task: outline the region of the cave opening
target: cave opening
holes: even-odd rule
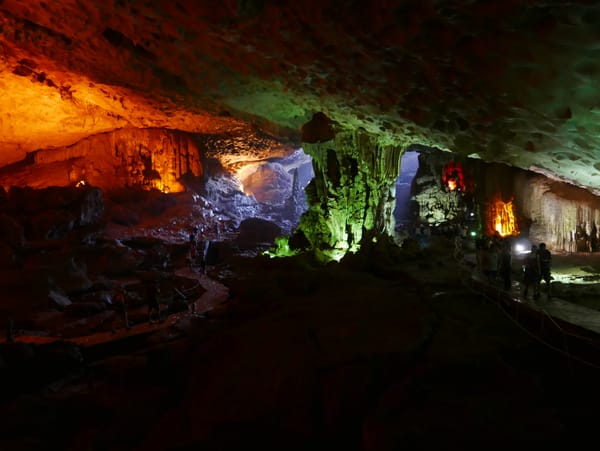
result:
[[[298,224],[301,215],[306,211],[308,207],[304,190],[309,183],[314,177],[314,172],[312,166],[312,158],[299,148],[289,155],[284,157],[270,159],[250,164],[237,171],[236,177],[240,183],[240,187],[245,194],[252,197],[263,206],[265,218],[271,220],[281,227],[286,233],[290,233]]]
[[[217,217],[216,225],[225,233],[219,234],[218,239],[244,241],[247,248],[257,245],[256,251],[266,250],[278,237],[288,236],[297,228],[301,217],[308,207],[305,189],[314,176],[311,157],[304,152],[302,148],[298,148],[283,156],[264,159],[241,158],[233,164],[214,158],[204,158],[204,172],[201,183],[194,192],[198,193],[200,216],[197,221],[203,225]]]
[[[396,205],[394,211],[394,217],[397,227],[403,227],[409,224],[413,216],[413,211],[411,207],[412,184],[419,168],[419,151],[407,150],[402,156],[401,160],[400,173],[396,181]]]

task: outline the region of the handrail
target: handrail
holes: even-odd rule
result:
[[[548,312],[544,309],[539,310],[543,315],[548,316],[553,324],[562,335],[563,339],[564,350],[557,347],[547,341],[540,335],[534,333],[519,322],[518,318],[514,318],[503,308],[499,304],[498,300],[494,301],[485,291],[477,290],[474,285],[472,275],[466,281],[461,277],[465,286],[473,291],[481,295],[489,301],[494,303],[515,325],[538,341],[552,350],[564,355],[568,358],[570,368],[571,366],[571,359],[595,369],[600,369],[600,365],[590,362],[585,359],[574,355],[569,351],[568,340],[568,336],[586,339],[582,337],[564,330]],[[495,293],[499,295],[499,289],[482,281],[481,283],[493,289]],[[519,310],[517,302],[517,307],[517,315]],[[496,297],[500,300],[500,295]],[[460,266],[466,266],[464,264]]]
[[[557,329],[560,331],[563,337],[563,343],[567,357],[569,360],[569,366],[571,366],[571,360],[570,360],[572,357],[569,351],[568,340],[569,333],[563,330],[560,326],[550,314],[545,309],[541,308],[540,310],[543,314],[543,315],[548,316]],[[543,316],[542,317],[543,320]]]

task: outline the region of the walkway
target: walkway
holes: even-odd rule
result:
[[[498,284],[492,284],[474,270],[465,282],[473,289],[481,293],[488,299],[497,304],[500,308],[514,323],[533,337],[555,351],[564,354],[569,362],[576,361],[585,365],[600,369],[600,312],[554,297],[549,300],[543,292],[538,300],[522,297],[520,283],[514,281],[510,291],[506,291]]]
[[[487,294],[492,294],[496,291],[494,298],[496,299],[500,296],[512,299],[514,302],[526,305],[529,308],[566,322],[583,328],[589,331],[600,334],[600,311],[592,309],[570,302],[564,300],[554,296],[553,295],[549,301],[544,291],[546,283],[542,282],[542,291],[539,299],[534,300],[530,297],[525,299],[522,294],[522,285],[517,281],[513,280],[510,292],[503,290],[499,281],[497,284],[490,284],[482,275],[477,272],[475,258],[475,254],[464,254],[463,268],[469,268],[468,272],[473,280],[478,284],[487,286]]]
[[[174,274],[192,279],[196,278],[206,291],[189,306],[194,306],[188,311],[180,312],[169,315],[164,321],[157,323],[144,322],[135,324],[129,329],[122,327],[113,331],[96,332],[77,337],[65,338],[54,336],[42,336],[19,334],[15,336],[15,342],[42,344],[58,341],[66,341],[78,344],[84,347],[90,347],[98,345],[150,334],[170,328],[186,317],[195,316],[201,316],[227,300],[229,292],[227,287],[203,274],[191,271],[187,268],[176,270]],[[130,316],[133,312],[141,312],[146,313],[146,307],[141,307],[130,312]],[[0,337],[0,343],[6,342],[6,337]]]
[[[545,287],[543,283],[542,292],[539,299],[533,300],[531,296],[526,299],[521,292],[521,286],[519,282],[513,281],[510,293],[501,288],[499,282],[496,286],[491,284],[480,275],[474,272],[471,277],[480,284],[484,284],[488,286],[488,294],[492,291],[497,291],[496,295],[512,299],[514,302],[523,304],[531,309],[580,327],[595,333],[600,334],[600,312],[553,296],[549,301],[546,295],[543,291]]]

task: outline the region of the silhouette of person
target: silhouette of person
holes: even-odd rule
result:
[[[523,296],[527,299],[529,288],[533,287],[533,295],[535,300],[539,297],[539,276],[540,272],[538,250],[537,246],[533,245],[531,247],[531,251],[526,257],[524,265],[524,289]]]
[[[6,340],[7,343],[14,343],[15,339],[14,330],[14,321],[11,317],[8,321]]]
[[[160,312],[159,293],[160,293],[158,281],[153,282],[155,283],[149,285],[147,293],[148,313],[148,319],[151,324],[160,321],[161,317]],[[155,318],[157,319],[153,319],[153,313],[155,313]]]
[[[550,291],[552,277],[551,272],[552,257],[551,253],[547,248],[545,243],[540,243],[538,253],[540,273],[538,283],[541,284],[541,281],[544,280],[546,284],[546,292],[549,300],[551,296],[551,289]]]
[[[590,235],[590,244],[591,252],[595,252],[599,250],[598,235],[598,231],[595,222],[592,225]]]
[[[131,324],[128,319],[127,302],[126,295],[123,289],[119,288],[116,292],[114,296],[113,301],[117,310],[120,314],[123,323],[128,330],[131,329]]]
[[[512,275],[512,259],[511,248],[510,243],[507,241],[503,243],[500,257],[499,270],[503,283],[504,290],[508,291],[511,289]]]

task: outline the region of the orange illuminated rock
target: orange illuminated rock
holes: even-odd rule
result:
[[[156,188],[163,192],[179,192],[185,190],[179,180],[184,176],[200,177],[203,173],[203,168],[200,158],[200,153],[194,140],[189,134],[161,129],[139,129],[127,128],[86,138],[71,146],[43,150],[33,153],[29,163],[23,162],[11,171],[0,174],[0,183],[7,188],[14,185],[29,186],[33,187],[90,185],[106,189],[130,186],[138,186],[147,189]]]
[[[507,202],[497,198],[488,204],[486,215],[487,220],[486,225],[487,233],[491,236],[496,234],[496,233],[503,237],[519,235],[519,231],[517,221],[515,217],[514,207],[512,199]]]

